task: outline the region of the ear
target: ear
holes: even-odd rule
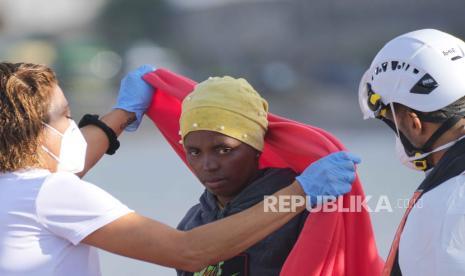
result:
[[[410,128],[414,131],[420,133],[423,129],[423,124],[418,116],[415,112],[409,111],[408,110],[409,124]]]

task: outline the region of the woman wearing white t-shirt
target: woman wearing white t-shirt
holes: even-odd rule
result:
[[[80,122],[85,126],[80,130],[70,116],[70,109],[52,70],[43,65],[0,63],[0,275],[56,275],[77,276],[100,275],[98,258],[95,247],[128,257],[189,271],[196,271],[208,265],[236,255],[279,228],[304,208],[299,207],[297,212],[263,212],[263,203],[228,218],[184,232],[137,214],[106,192],[94,185],[80,179],[101,157],[106,152],[112,155],[119,145],[116,138],[124,129],[135,130],[151,100],[152,90],[140,77],[154,68],[144,66],[129,74],[122,81],[117,104],[111,112],[99,120],[95,117],[89,116]],[[305,195],[304,191],[313,199],[317,196],[326,194],[339,195],[349,191],[355,175],[353,168],[358,159],[347,153],[337,153],[315,162],[290,186],[280,191],[274,195]]]

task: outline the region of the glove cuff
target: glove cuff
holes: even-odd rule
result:
[[[127,126],[126,125],[125,131],[132,132],[136,131],[138,128],[143,118],[144,112],[138,111],[130,110],[127,108],[120,106],[117,104],[114,106],[113,106],[112,110],[118,109],[125,110],[125,111],[135,113],[136,117],[136,120],[131,123]]]

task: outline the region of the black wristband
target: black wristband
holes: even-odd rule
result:
[[[106,154],[111,155],[113,155],[120,146],[120,142],[118,141],[116,133],[109,127],[103,122],[100,120],[98,115],[85,114],[82,118],[79,123],[78,126],[80,128],[84,127],[88,125],[92,125],[96,126],[102,130],[106,135],[108,139],[109,143],[109,147],[107,151],[106,150]]]

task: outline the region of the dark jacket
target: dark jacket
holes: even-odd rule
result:
[[[291,169],[285,169],[269,168],[260,171],[260,176],[242,191],[230,202],[222,210],[218,207],[215,196],[206,189],[200,198],[200,203],[192,207],[187,213],[180,223],[177,229],[184,230],[189,230],[196,227],[234,214],[242,211],[262,201],[265,195],[270,195],[291,184],[294,180],[296,175]],[[247,267],[248,275],[255,276],[268,276],[279,275],[281,268],[297,239],[309,212],[305,211],[291,220],[281,228],[253,246],[246,250],[247,259],[245,267]],[[224,264],[232,263],[237,264],[237,257],[224,262]],[[193,274],[191,273],[182,271],[178,271],[178,275],[185,276]],[[224,275],[228,276],[229,272],[223,269],[223,273],[214,275]],[[237,275],[243,276],[243,273]]]

